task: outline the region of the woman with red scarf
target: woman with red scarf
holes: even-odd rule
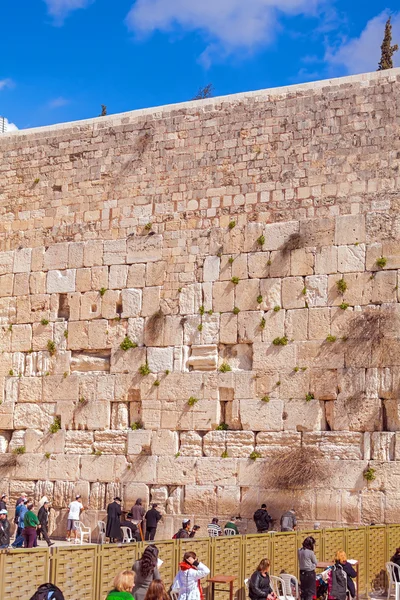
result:
[[[179,591],[179,600],[204,600],[204,596],[200,581],[203,578],[209,575],[210,571],[207,566],[197,560],[197,555],[193,552],[186,552],[183,557],[183,561],[179,564],[180,570],[173,581],[172,589]]]

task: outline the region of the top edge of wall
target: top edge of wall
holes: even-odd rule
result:
[[[103,129],[104,127],[122,124],[133,121],[137,118],[148,115],[162,115],[170,113],[176,110],[189,110],[195,107],[204,109],[224,103],[255,98],[266,100],[270,97],[288,94],[292,95],[298,92],[304,92],[315,90],[321,90],[328,87],[335,87],[350,84],[359,83],[367,85],[371,82],[383,79],[393,83],[400,75],[400,66],[389,70],[377,71],[342,77],[332,78],[310,82],[238,93],[214,97],[201,100],[195,100],[134,110],[121,113],[110,114],[104,117],[99,116],[81,120],[60,123],[52,125],[24,129],[0,135],[0,141],[47,132],[51,133],[83,126],[93,126],[93,129]]]

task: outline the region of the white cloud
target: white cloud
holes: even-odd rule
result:
[[[58,23],[62,23],[66,16],[71,12],[78,9],[86,8],[95,0],[44,0],[47,6],[48,12]]]
[[[5,132],[8,133],[19,130],[18,129],[18,128],[14,123],[10,123],[7,118],[4,118],[4,123],[3,120],[0,116],[0,131],[3,131],[3,126]]]
[[[139,35],[146,35],[156,30],[167,31],[172,31],[178,28],[191,31],[202,31],[209,44],[204,55],[206,59],[217,52],[225,54],[238,50],[248,51],[260,46],[266,45],[274,39],[278,26],[279,12],[288,15],[296,15],[300,14],[313,15],[319,6],[325,4],[325,0],[137,0],[131,9],[127,17],[127,26]]]
[[[384,11],[369,21],[359,37],[352,38],[343,40],[341,45],[336,48],[328,48],[325,58],[330,64],[344,67],[348,74],[352,74],[373,71],[377,69],[380,58],[380,49],[384,34],[385,23],[389,15],[389,11]],[[393,44],[400,41],[400,13],[392,14],[393,40]],[[395,53],[393,58],[395,66],[400,65],[400,60],[399,53]]]
[[[69,100],[61,96],[58,97],[53,99],[48,103],[49,108],[53,109],[62,107],[68,104],[69,104]]]
[[[6,88],[10,88],[14,86],[14,82],[10,78],[7,78],[0,80],[0,91]]]

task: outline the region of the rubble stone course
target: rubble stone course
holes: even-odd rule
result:
[[[94,529],[108,502],[118,493],[129,508],[137,498],[157,502],[164,515],[159,536],[171,537],[183,515],[189,515],[204,528],[211,517],[243,516],[242,531],[253,532],[252,513],[264,501],[275,519],[293,504],[304,526],[399,521],[394,506],[400,501],[400,212],[400,68],[388,71],[145,110],[0,136],[0,488],[14,500],[24,490],[37,500],[46,493],[56,511],[56,532],[62,534],[67,505],[77,492],[89,510],[85,518]],[[304,449],[317,450],[321,478],[284,489],[273,482],[274,461],[284,453]],[[375,479],[367,482],[362,473],[375,468]]]

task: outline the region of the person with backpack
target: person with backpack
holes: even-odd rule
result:
[[[328,585],[329,597],[339,600],[343,600],[343,587],[344,589],[344,597],[345,599],[347,590],[353,599],[356,594],[355,586],[353,578],[356,578],[357,574],[355,570],[347,560],[346,553],[342,550],[337,550],[335,557],[335,562],[330,574],[330,578],[331,586]],[[345,576],[339,571],[343,570]]]
[[[315,569],[317,564],[317,559],[314,553],[315,540],[312,536],[308,536],[302,543],[302,548],[298,549],[298,554],[301,589],[301,600],[312,600],[314,595],[316,594],[316,573]]]
[[[254,512],[253,519],[257,528],[257,533],[261,534],[263,533],[267,533],[271,522],[272,518],[267,511],[267,507],[266,504],[262,504],[260,509]]]
[[[24,519],[25,515],[28,510],[27,505],[29,500],[25,497],[21,503],[19,503],[16,509],[17,529],[14,541],[12,545],[13,548],[20,548],[23,546],[25,538],[24,537]]]
[[[191,522],[190,519],[184,519],[182,522],[182,528],[177,531],[174,535],[172,539],[184,539],[193,538],[195,535],[196,531],[200,529],[200,526],[198,526],[194,525],[192,531],[190,531]]]
[[[34,594],[29,600],[65,600],[64,596],[62,592],[58,587],[51,583],[46,583],[39,586],[37,590]]]
[[[9,547],[10,543],[10,524],[7,517],[8,513],[6,509],[1,509],[0,512],[0,549],[4,549]]]
[[[201,585],[200,580],[210,574],[209,568],[198,560],[195,552],[190,551],[184,553],[182,562],[178,564],[180,569],[176,576],[172,585],[172,590],[177,590],[179,593],[178,600],[204,600],[204,594]]]

